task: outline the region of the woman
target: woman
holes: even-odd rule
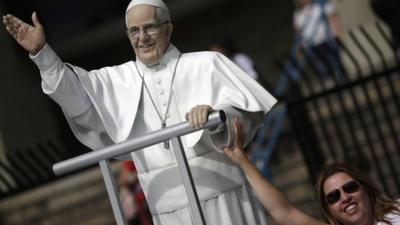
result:
[[[368,177],[358,170],[348,165],[340,163],[334,163],[325,168],[320,175],[316,186],[317,196],[321,209],[331,225],[400,225],[400,203],[385,196],[371,181]],[[235,120],[233,123],[235,139],[233,146],[224,148],[224,153],[241,167],[260,201],[278,225],[326,225],[327,223],[316,219],[304,213],[291,204],[284,194],[267,181],[250,161],[243,151],[242,132],[239,122]]]

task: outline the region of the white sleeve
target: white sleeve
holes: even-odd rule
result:
[[[258,129],[258,127],[263,118],[263,112],[249,112],[235,108],[231,106],[222,106],[218,108],[225,112],[226,116],[226,123],[217,127],[216,129],[209,130],[205,130],[202,138],[207,138],[213,149],[222,153],[222,147],[227,146],[231,146],[233,143],[233,132],[232,121],[236,118],[238,119],[241,125],[242,129],[244,133],[243,141],[245,146],[251,141],[255,134]]]
[[[72,70],[67,66],[61,60],[48,44],[36,55],[30,55],[30,57],[39,68],[42,80],[42,86],[43,92],[53,99],[56,103],[60,105],[64,112],[70,117],[74,117],[87,111],[91,106],[90,101],[79,80]]]
[[[50,46],[46,44],[42,50],[35,55],[30,55],[30,57],[39,68],[42,80],[42,91],[56,102],[62,109],[66,116],[73,119],[77,124],[87,128],[99,131],[104,129],[99,117],[82,85],[78,78],[70,67],[64,63],[60,59]]]

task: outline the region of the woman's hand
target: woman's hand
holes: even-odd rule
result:
[[[244,165],[242,164],[249,162],[249,160],[244,150],[243,145],[243,132],[241,128],[241,126],[238,120],[234,119],[232,123],[234,132],[234,137],[233,146],[229,147],[224,147],[223,150],[224,152],[230,159],[241,167]]]

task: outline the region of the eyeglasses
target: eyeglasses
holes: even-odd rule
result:
[[[127,31],[129,35],[133,38],[138,38],[140,34],[140,30],[143,30],[144,33],[148,35],[154,35],[158,33],[159,32],[159,28],[163,25],[169,23],[169,21],[165,21],[157,24],[148,24],[141,27],[130,27]]]
[[[349,194],[357,192],[360,188],[360,184],[356,181],[354,180],[345,184],[341,187],[337,188],[337,189],[330,192],[325,197],[328,204],[332,205],[339,201],[341,197],[341,194],[340,189],[342,189],[345,193]]]

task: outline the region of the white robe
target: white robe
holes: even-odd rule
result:
[[[213,52],[183,53],[178,64],[172,88],[172,99],[167,119],[167,126],[185,121],[185,115],[194,106],[204,104],[226,111],[228,123],[213,130],[201,131],[183,137],[183,143],[205,216],[208,224],[238,225],[243,224],[266,224],[262,209],[253,199],[241,170],[219,151],[222,146],[231,144],[231,132],[230,121],[236,117],[243,123],[247,142],[252,138],[262,118],[276,102],[273,97],[239,68],[224,56]],[[94,150],[160,129],[161,123],[147,92],[143,86],[142,81],[132,61],[116,66],[89,71],[62,62],[49,46],[45,48],[35,56],[31,56],[41,71],[43,91],[61,106],[74,133],[80,141]],[[155,224],[188,225],[192,224],[188,207],[188,202],[172,150],[164,150],[161,143],[132,153],[139,175],[139,179],[145,193]],[[158,110],[164,115],[168,100],[170,83],[179,52],[172,44],[157,66],[148,67],[137,60],[137,65]]]

